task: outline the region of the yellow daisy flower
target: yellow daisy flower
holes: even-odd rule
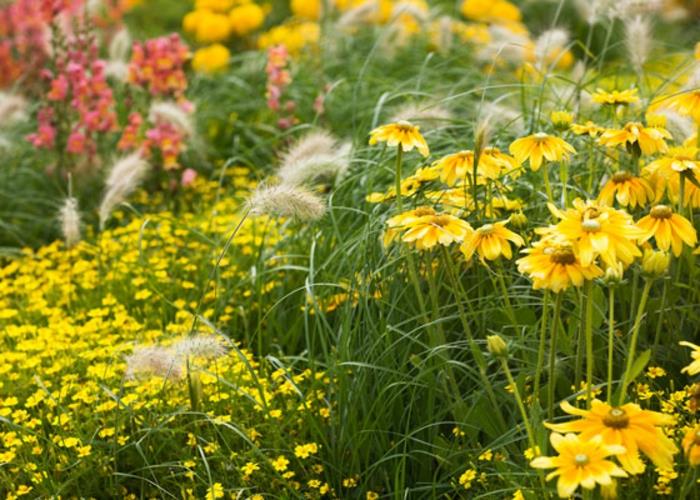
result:
[[[568,244],[557,242],[551,238],[546,238],[536,243],[530,248],[523,251],[529,255],[517,261],[519,273],[528,274],[533,281],[533,289],[548,289],[557,293],[572,286],[581,287],[585,280],[591,280],[603,275],[602,269],[595,264],[583,265],[577,257],[572,246]]]
[[[400,214],[387,221],[387,225],[395,231],[404,230],[402,241],[415,244],[416,248],[420,250],[429,249],[439,244],[447,246],[455,242],[461,242],[472,229],[470,225],[465,221],[449,214],[439,213],[428,207],[421,208]]]
[[[393,147],[400,145],[403,152],[411,151],[414,147],[426,158],[429,154],[429,148],[427,143],[419,130],[419,126],[414,125],[407,121],[398,121],[400,122],[384,125],[376,128],[370,132],[370,137],[369,144],[374,145],[380,142],[386,142],[388,146]]]
[[[543,158],[549,161],[560,161],[566,159],[572,154],[576,152],[572,146],[562,139],[545,133],[537,133],[532,135],[520,138],[514,141],[510,146],[509,151],[521,164],[528,160],[532,171],[538,171],[543,162]]]
[[[587,135],[591,137],[596,137],[605,130],[604,128],[597,125],[590,120],[583,124],[577,124],[575,123],[570,125],[570,130],[576,135]]]
[[[614,477],[627,477],[626,473],[612,461],[607,459],[610,455],[619,455],[625,451],[623,447],[618,445],[608,445],[598,436],[587,439],[582,439],[574,434],[561,435],[553,432],[550,437],[550,442],[559,455],[555,457],[543,456],[534,459],[529,463],[533,468],[544,469],[557,469],[547,475],[547,481],[558,476],[557,489],[560,498],[570,498],[579,486],[590,490],[595,488],[596,484],[608,486],[614,482]]]
[[[509,241],[518,247],[522,246],[524,242],[523,238],[506,228],[507,221],[503,221],[490,224],[486,224],[478,228],[467,237],[460,248],[466,259],[470,259],[476,250],[482,259],[494,260],[502,255],[509,259],[513,256]]]
[[[636,88],[627,89],[622,91],[615,90],[608,92],[599,88],[591,95],[593,102],[604,105],[626,105],[639,102],[638,91]]]
[[[688,430],[682,442],[682,447],[690,465],[694,467],[700,465],[700,425],[696,425],[695,427]]]
[[[630,172],[624,171],[619,171],[614,174],[601,190],[598,197],[598,201],[611,207],[615,198],[621,206],[630,206],[633,208],[637,206],[643,206],[650,202],[654,199],[654,190],[646,179],[634,176]]]
[[[599,139],[599,144],[609,147],[615,147],[621,145],[628,147],[632,147],[636,144],[642,153],[648,155],[658,152],[664,152],[668,149],[665,140],[672,138],[671,134],[665,129],[660,127],[648,127],[639,122],[629,122],[621,129],[608,129],[603,132]]]
[[[664,191],[666,191],[670,199],[675,202],[678,198],[680,191],[680,178],[682,174],[688,175],[693,174],[696,178],[700,177],[700,163],[697,159],[699,150],[692,146],[670,148],[667,154],[662,157],[651,162],[643,168],[643,175],[648,178],[655,191],[657,201],[662,198]],[[684,204],[687,205],[694,194],[695,185],[686,181],[685,186],[686,190]]]
[[[693,248],[697,242],[697,234],[692,224],[684,217],[674,213],[670,207],[665,205],[656,205],[650,210],[649,214],[638,221],[637,225],[642,232],[640,242],[649,241],[653,236],[659,249],[666,250],[672,248],[673,253],[677,257],[682,253],[683,242]]]
[[[459,151],[459,152],[447,155],[436,161],[432,166],[440,172],[440,179],[450,186],[454,186],[458,181],[466,179],[467,176],[472,174],[474,162],[474,152],[469,150]]]
[[[644,471],[645,467],[639,456],[639,451],[645,454],[658,468],[668,469],[673,467],[673,456],[678,450],[674,443],[664,433],[660,427],[674,425],[674,417],[662,413],[641,409],[638,404],[628,403],[618,407],[614,407],[597,399],[593,399],[590,410],[579,409],[564,401],[560,406],[566,413],[582,417],[578,419],[561,424],[545,423],[546,427],[556,432],[572,432],[579,433],[581,440],[587,440],[599,436],[606,445],[621,445],[626,450],[617,457],[624,469],[633,474],[638,474]]]
[[[681,372],[686,373],[691,376],[697,375],[700,371],[700,346],[687,341],[682,341],[678,344],[692,349],[691,356],[693,360],[690,364],[681,370]]]
[[[669,106],[682,114],[688,115],[692,117],[695,122],[700,122],[700,90],[691,90],[693,91],[684,92],[669,99]]]
[[[636,241],[641,235],[640,230],[634,224],[632,217],[626,212],[602,205],[590,200],[586,202],[577,198],[573,203],[573,208],[562,211],[550,204],[549,208],[553,215],[561,220],[554,228],[555,232],[573,244],[575,251],[583,266],[589,266],[599,255],[608,266],[615,266],[619,260],[626,265],[631,264],[635,258],[642,255],[640,250],[637,246]]]

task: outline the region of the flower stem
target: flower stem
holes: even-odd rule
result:
[[[608,303],[609,307],[608,316],[608,356],[607,379],[607,403],[611,405],[612,399],[612,390],[613,368],[614,342],[614,310],[615,290],[614,286],[610,286],[609,291],[609,298]]]
[[[403,208],[403,201],[401,195],[402,169],[402,155],[403,151],[400,143],[397,148],[397,153],[395,171],[396,176],[395,181],[396,196],[397,206],[400,212]]]
[[[635,359],[636,349],[641,324],[652,283],[652,279],[646,279],[644,287],[636,315],[629,347],[626,366],[621,385],[618,403],[619,406],[624,402],[627,385],[629,384],[629,378],[631,374],[631,370]]]
[[[549,361],[548,380],[548,417],[551,421],[553,417],[553,413],[555,393],[555,376],[556,350],[559,320],[561,311],[562,299],[563,294],[560,291],[556,296],[553,320],[551,328],[551,335]]]
[[[541,168],[543,172],[543,178],[548,202],[553,203],[553,196],[549,178],[548,170],[547,165],[542,165]]]
[[[534,449],[536,443],[534,433],[524,404],[520,392],[509,368],[506,358],[502,358],[501,363],[511,388],[512,388],[526,431],[528,438],[529,446]]]
[[[539,394],[541,374],[543,366],[546,342],[547,326],[548,314],[549,290],[545,290],[543,300],[542,315],[540,333],[540,339],[539,343],[537,361],[534,380],[533,390],[533,394],[536,401],[539,401]]]
[[[585,321],[586,358],[586,395],[587,407],[590,409],[592,397],[593,377],[593,367],[594,363],[593,352],[593,326],[592,322],[593,314],[593,282],[589,279],[586,284],[586,298]]]

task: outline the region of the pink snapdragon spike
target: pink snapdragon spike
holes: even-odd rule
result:
[[[196,179],[198,174],[195,170],[190,168],[186,168],[183,172],[181,178],[181,184],[183,187],[187,187],[193,184]]]
[[[142,115],[137,112],[131,112],[128,117],[128,122],[124,127],[119,141],[117,147],[120,151],[133,150],[139,146],[140,140],[140,131],[144,121]]]
[[[173,170],[179,167],[178,161],[178,157],[185,148],[184,135],[171,123],[160,121],[146,132],[146,139],[143,144],[143,152],[148,155],[154,150],[160,150],[164,170]]]
[[[163,97],[169,97],[179,100],[184,99],[184,93],[187,87],[187,82],[184,70],[184,65],[191,55],[188,46],[183,42],[178,34],[172,34],[167,36],[151,39],[144,42],[135,42],[132,49],[132,56],[129,67],[129,75],[128,79],[130,83],[144,87],[154,96]]]
[[[288,69],[289,61],[289,55],[285,45],[278,45],[269,48],[267,53],[266,76],[267,74],[266,93],[267,105],[269,109],[281,115],[278,119],[277,123],[278,127],[283,129],[288,128],[298,121],[293,115],[296,105],[293,101],[289,100],[282,105],[282,97],[287,87],[291,84],[292,80],[291,74]]]

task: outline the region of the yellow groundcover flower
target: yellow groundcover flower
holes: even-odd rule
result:
[[[586,202],[577,198],[573,203],[573,208],[562,211],[550,204],[549,208],[553,215],[561,220],[554,228],[555,232],[567,240],[573,243],[574,249],[583,266],[589,266],[599,255],[608,266],[615,266],[619,260],[626,265],[631,264],[635,258],[641,256],[641,252],[635,241],[641,236],[640,230],[634,224],[632,217],[624,211],[602,205],[590,200]]]
[[[654,191],[650,184],[646,179],[634,176],[630,172],[624,171],[620,171],[615,173],[600,191],[598,200],[605,205],[612,206],[615,199],[622,206],[630,206],[633,208],[637,206],[644,206],[654,199]]]
[[[262,26],[265,17],[265,13],[262,7],[253,2],[249,2],[238,6],[232,9],[228,14],[231,31],[238,36],[244,36],[252,32]]]
[[[542,469],[557,469],[547,475],[547,481],[558,476],[557,489],[560,498],[566,498],[571,497],[579,486],[589,490],[594,489],[596,485],[609,486],[613,483],[615,477],[627,477],[626,472],[608,458],[612,455],[619,455],[625,452],[624,447],[617,445],[609,445],[604,443],[600,436],[596,436],[589,439],[582,439],[574,434],[561,435],[553,432],[550,437],[550,442],[559,455],[555,457],[544,456],[533,459],[530,463],[532,467]]]
[[[673,253],[677,257],[682,253],[683,242],[693,248],[697,242],[697,234],[692,224],[684,217],[674,213],[670,207],[665,205],[657,205],[650,210],[649,214],[638,221],[637,225],[642,232],[640,241],[644,242],[654,237],[657,245],[660,249],[665,250],[672,248]]]
[[[537,171],[542,164],[543,158],[549,161],[560,161],[569,157],[569,155],[575,153],[575,149],[563,139],[543,133],[537,133],[532,135],[520,138],[514,141],[510,146],[509,150],[521,164],[528,160],[533,171]]]
[[[506,0],[464,0],[461,7],[461,12],[464,17],[477,21],[499,23],[518,22],[521,18],[521,13],[518,7]]]
[[[693,428],[689,429],[683,439],[682,446],[687,459],[691,466],[696,466],[700,465],[700,425],[697,425]]]
[[[414,147],[426,158],[429,154],[429,148],[427,143],[419,131],[420,127],[407,121],[398,121],[400,122],[384,125],[376,128],[370,132],[370,137],[369,144],[374,145],[380,142],[386,142],[388,146],[393,147],[400,145],[403,152],[412,150]]]
[[[481,258],[489,260],[494,260],[502,255],[509,259],[513,256],[509,241],[520,248],[524,243],[523,238],[506,228],[507,221],[503,221],[490,224],[486,224],[477,229],[468,236],[460,248],[466,259],[470,259],[477,250]]]
[[[577,257],[572,246],[568,244],[556,242],[551,238],[545,238],[534,245],[530,248],[523,251],[529,255],[517,261],[518,271],[531,277],[534,289],[548,289],[557,293],[572,286],[581,287],[585,280],[591,280],[603,275],[602,269],[593,263],[583,266]]]
[[[700,371],[700,346],[687,341],[682,341],[678,344],[692,349],[691,356],[693,360],[690,364],[681,370],[681,372],[687,373],[692,376],[697,375]]]
[[[636,88],[620,91],[614,90],[612,92],[608,92],[602,89],[598,89],[591,95],[593,102],[598,104],[609,105],[625,105],[639,102],[638,92]]]
[[[609,147],[638,145],[642,153],[648,155],[658,152],[664,152],[668,149],[665,140],[672,138],[671,134],[665,129],[660,127],[648,127],[639,122],[629,122],[621,129],[608,129],[603,132],[599,139],[599,144]]]
[[[624,469],[633,474],[638,474],[644,471],[645,467],[639,456],[639,451],[645,454],[659,469],[670,469],[673,465],[673,456],[678,450],[674,443],[662,431],[661,426],[668,426],[674,423],[674,417],[662,413],[641,409],[637,404],[629,403],[619,407],[613,407],[597,399],[593,399],[590,410],[579,409],[564,401],[560,407],[568,414],[580,416],[580,419],[560,424],[546,423],[546,427],[556,432],[569,432],[580,433],[581,440],[588,440],[600,435],[605,445],[622,445],[626,451],[617,457]]]

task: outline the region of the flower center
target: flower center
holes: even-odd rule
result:
[[[574,460],[577,466],[581,467],[587,465],[589,462],[589,457],[585,454],[582,453],[580,454],[575,455]]]
[[[533,137],[539,140],[543,140],[549,137],[550,136],[546,133],[542,132],[538,132],[533,135]]]
[[[611,180],[615,183],[617,184],[626,182],[632,179],[632,175],[628,172],[626,171],[621,171],[614,173]]]
[[[492,224],[485,224],[478,229],[479,232],[483,234],[490,234],[492,233],[494,229],[494,225]]]
[[[603,423],[608,427],[619,429],[626,428],[629,423],[629,418],[624,410],[620,408],[612,408],[608,413],[603,419]]]
[[[447,226],[451,221],[451,218],[445,215],[440,215],[433,218],[433,224],[443,227]]]
[[[657,205],[651,209],[650,214],[651,217],[659,219],[667,219],[671,217],[673,213],[672,209],[665,205]]]
[[[408,121],[402,120],[396,123],[396,124],[399,129],[403,131],[411,131],[415,129],[416,127]]]
[[[554,250],[551,255],[551,260],[557,264],[570,265],[575,263],[576,259],[572,248],[568,247],[563,247]]]
[[[420,217],[430,215],[434,215],[435,213],[434,209],[433,209],[429,207],[421,207],[416,209],[415,208],[414,214],[415,216]]]
[[[594,219],[587,219],[582,222],[582,227],[583,231],[588,232],[596,232],[601,230],[601,226],[600,222]]]

